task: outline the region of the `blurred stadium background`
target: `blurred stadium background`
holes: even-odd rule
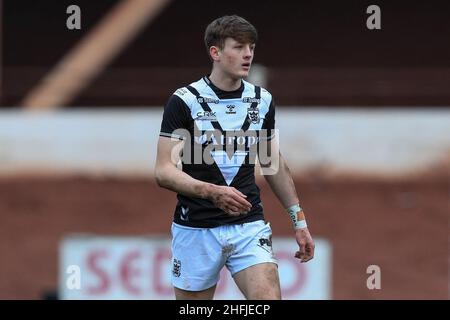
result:
[[[256,26],[260,36],[251,77],[271,91],[275,98],[282,151],[289,162],[313,235],[319,240],[324,255],[308,268],[285,264],[282,283],[286,298],[349,299],[449,299],[450,125],[450,31],[448,2],[380,2],[382,30],[366,29],[368,1],[238,1],[214,2],[209,1],[153,0],[39,1],[3,0],[1,6],[0,125],[0,299],[108,298],[170,298],[170,287],[165,279],[170,269],[167,249],[175,194],[159,188],[152,177],[156,146],[163,105],[174,90],[208,73],[210,66],[202,41],[204,28],[213,19],[224,14],[241,14]],[[284,255],[291,255],[292,233],[289,220],[263,179],[259,179],[265,210]],[[68,291],[66,281],[68,265],[81,265],[83,289]],[[81,8],[81,30],[66,29],[67,7],[74,4]],[[381,271],[381,290],[367,289],[367,266],[378,265]],[[236,297],[227,288],[220,297]]]

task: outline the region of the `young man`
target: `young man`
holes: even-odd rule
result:
[[[156,180],[160,186],[176,192],[178,198],[172,226],[172,248],[173,260],[172,281],[177,299],[212,299],[221,268],[226,265],[239,288],[247,299],[281,299],[278,271],[271,244],[271,227],[264,220],[262,203],[255,180],[255,166],[252,160],[258,155],[261,159],[261,149],[267,150],[271,161],[264,162],[263,168],[279,164],[270,174],[264,175],[271,188],[286,209],[294,224],[295,238],[300,248],[294,255],[303,262],[313,259],[314,244],[307,227],[290,172],[281,154],[272,150],[278,150],[274,137],[275,109],[271,93],[242,79],[248,76],[254,54],[257,32],[249,22],[237,15],[220,17],[210,23],[205,32],[205,44],[213,65],[210,75],[175,91],[165,108],[161,128],[155,172]],[[177,166],[181,157],[182,169]]]

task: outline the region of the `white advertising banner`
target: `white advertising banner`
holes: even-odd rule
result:
[[[399,108],[347,109],[277,107],[276,121],[280,136],[280,149],[294,174],[326,168],[329,173],[372,174],[394,176],[413,173],[447,163],[450,146],[450,109],[425,106],[421,109]],[[60,110],[49,113],[29,113],[21,111],[0,111],[0,176],[18,173],[68,173],[153,176],[157,144],[163,111],[162,107],[147,110],[127,108],[120,110],[95,109],[83,110]]]
[[[172,269],[170,245],[170,239],[163,237],[114,237],[92,236],[71,236],[63,240],[60,246],[59,273],[59,299],[174,299],[173,289],[170,282]],[[331,299],[331,276],[332,268],[331,247],[327,241],[322,239],[316,239],[316,252],[314,260],[302,265],[294,256],[297,246],[294,238],[276,238],[272,241],[275,254],[278,260],[281,285],[283,299]],[[221,273],[221,277],[216,290],[215,299],[243,299],[242,295],[232,279],[229,272],[224,268]]]

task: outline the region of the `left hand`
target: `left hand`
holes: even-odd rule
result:
[[[295,253],[295,257],[301,260],[302,263],[304,263],[312,259],[313,259],[315,246],[314,242],[308,230],[308,228],[301,228],[303,229],[298,229],[295,231],[295,235],[298,246],[299,244],[299,249],[300,250]]]

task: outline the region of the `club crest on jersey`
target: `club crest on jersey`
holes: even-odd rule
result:
[[[258,110],[257,106],[253,107],[251,105],[247,110],[248,118],[249,116],[249,121],[254,124],[258,124],[260,121],[259,108]]]

